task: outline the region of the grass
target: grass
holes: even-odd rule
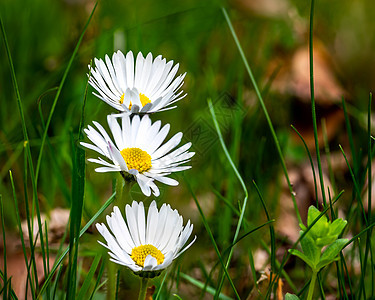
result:
[[[45,0],[36,0],[31,4],[18,1],[0,2],[2,41],[1,45],[0,94],[2,99],[0,113],[0,193],[2,236],[1,292],[4,299],[105,299],[108,285],[132,298],[137,298],[138,282],[129,270],[120,271],[115,281],[106,274],[111,265],[105,250],[96,241],[101,239],[93,224],[104,221],[116,196],[113,183],[118,179],[110,174],[98,174],[86,159],[94,154],[81,148],[78,141],[84,140],[83,129],[94,120],[103,124],[112,109],[91,94],[92,89],[87,83],[88,65],[94,57],[102,57],[117,50],[159,54],[180,63],[179,72],[188,72],[183,88],[188,94],[173,111],[154,114],[151,119],[171,124],[171,135],[182,130],[186,142],[191,141],[196,154],[192,162],[192,169],[174,176],[181,182],[178,187],[162,186],[161,196],[156,199],[159,207],[165,202],[178,209],[184,218],[192,221],[197,241],[168,271],[152,281],[156,288],[153,299],[248,299],[269,299],[277,293],[279,278],[284,282],[282,294],[289,292],[306,298],[310,279],[302,270],[308,270],[302,261],[290,255],[288,249],[299,248],[298,223],[305,223],[308,205],[315,204],[331,221],[339,217],[349,220],[342,237],[351,238],[340,255],[340,260],[318,272],[314,298],[366,299],[375,297],[372,177],[374,152],[371,85],[375,79],[371,68],[374,64],[372,41],[363,36],[364,28],[375,29],[371,16],[375,4],[334,0],[324,6],[318,2],[287,1],[284,8],[275,0],[272,10],[243,1],[224,3],[218,1],[177,3],[170,1],[61,2],[52,4]],[[295,78],[284,76],[292,73],[297,52],[309,44],[311,49],[303,55],[310,67],[304,71],[312,84],[293,86]],[[56,237],[49,218],[58,206],[69,210],[69,222],[61,227]],[[323,92],[322,72],[333,74],[336,86],[328,86],[326,93],[340,87],[342,93],[331,97]],[[25,284],[20,290],[14,259],[23,263]],[[131,195],[136,201],[143,200],[147,207],[154,198],[146,199],[135,184]],[[332,112],[338,112],[341,118],[335,123],[330,122]],[[304,99],[299,90],[307,89],[311,96]],[[258,281],[263,273],[266,281]]]

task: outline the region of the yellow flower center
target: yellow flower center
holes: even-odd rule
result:
[[[140,96],[140,101],[142,105],[143,108],[146,104],[151,103],[151,100],[145,95],[141,93],[139,94]],[[119,101],[121,105],[122,103],[123,105],[124,100],[124,96],[125,96],[123,93]],[[129,106],[129,110],[131,109],[132,105],[131,100],[130,102]]]
[[[147,256],[150,255],[156,259],[158,265],[163,263],[164,259],[164,256],[160,250],[159,250],[154,246],[150,244],[146,244],[148,245],[143,245],[136,247],[132,249],[131,257],[136,264],[142,267],[144,267],[144,262]]]
[[[126,163],[129,170],[134,169],[138,170],[139,174],[147,171],[152,167],[151,161],[151,157],[147,152],[142,150],[138,148],[126,148],[120,151],[120,152]]]

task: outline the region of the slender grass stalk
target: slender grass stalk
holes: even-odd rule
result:
[[[13,196],[14,204],[16,215],[17,224],[19,232],[24,256],[25,263],[26,267],[28,265],[28,261],[26,245],[25,246],[24,236],[21,224],[21,220],[20,215],[16,193],[12,172],[13,171],[9,170],[9,175],[11,183],[12,190]],[[27,279],[26,286],[26,291],[27,289],[28,282],[30,285],[30,287],[32,291],[33,300],[35,297],[35,291],[34,282],[32,281],[32,277],[28,269]]]
[[[328,169],[330,181],[331,185],[332,185],[333,193],[336,193],[337,190],[335,180],[334,174],[332,169],[331,156],[329,145],[328,137],[327,133],[326,120],[324,117],[321,121],[321,125],[323,138],[325,152]]]
[[[303,143],[307,154],[309,159],[312,172],[313,176],[314,186],[316,202],[316,206],[318,207],[318,198],[317,185],[315,169],[311,154],[306,143],[304,139],[297,129],[292,125],[291,126],[291,127],[297,134]]]
[[[310,17],[309,45],[309,59],[310,67],[309,65],[310,71],[310,88],[311,102],[312,114],[313,128],[315,144],[319,176],[322,195],[323,203],[324,207],[327,205],[326,200],[323,175],[321,163],[318,135],[317,129],[316,110],[314,92],[314,75],[313,52],[313,29],[314,11],[315,1],[311,0]]]
[[[368,109],[368,126],[367,130],[368,136],[368,164],[367,168],[368,190],[368,206],[367,208],[368,212],[368,216],[367,218],[371,224],[372,220],[372,155],[371,157],[372,151],[371,126],[371,121],[372,93],[369,94]],[[375,292],[374,286],[375,286],[374,268],[373,253],[373,249],[371,246],[372,229],[370,229],[367,234],[366,244],[365,257],[365,264],[367,264],[367,259],[368,253],[370,250],[371,266],[371,283],[372,281],[371,288],[371,297],[374,298],[375,296],[374,292]],[[365,269],[364,272],[365,274]]]
[[[368,225],[368,221],[367,218],[363,205],[360,189],[354,174],[351,168],[346,155],[341,145],[339,145],[339,147],[343,155],[351,175],[355,190],[356,193],[358,198],[358,201],[362,210],[362,214],[365,221],[366,225]]]
[[[35,248],[33,242],[33,225],[34,221],[30,212],[28,197],[27,183],[28,171],[27,163],[28,163],[27,155],[27,151],[25,149],[24,154],[24,162],[23,177],[24,193],[25,197],[24,201],[26,217],[29,241],[30,251],[30,266],[26,263],[29,279],[34,282],[35,290],[30,291],[34,300],[39,289],[39,284],[37,279],[38,277],[38,272],[36,267],[35,252]],[[27,296],[27,291],[28,285],[26,281],[25,299]],[[30,275],[30,268],[32,268],[32,272]],[[26,145],[23,146],[26,148]]]
[[[205,216],[197,199],[186,177],[184,177],[185,181],[190,192],[195,202],[202,219],[202,221],[214,247],[214,249],[222,266],[224,272],[235,294],[237,299],[241,299],[240,298],[232,280],[224,263],[223,259],[221,255],[214,237],[209,226]]]
[[[3,249],[3,257],[4,263],[3,267],[4,271],[3,272],[3,298],[6,299],[7,299],[8,295],[8,286],[9,282],[8,281],[7,268],[7,264],[6,237],[5,227],[4,216],[3,202],[2,198],[2,194],[0,194],[0,203],[1,223],[2,229]]]
[[[47,287],[50,283],[55,273],[61,264],[65,257],[69,252],[70,247],[68,246],[65,250],[55,262],[50,272],[46,278],[44,283],[37,298],[37,299],[41,299],[41,296],[45,291]],[[106,201],[98,211],[81,230],[79,235],[79,239],[82,236],[93,223],[101,214],[104,211],[112,204],[115,198],[116,193],[113,193],[110,198]]]
[[[289,189],[292,199],[294,207],[299,223],[303,223],[302,222],[294,194],[293,188],[291,183],[289,177],[285,162],[279,142],[271,120],[261,94],[245,55],[236,33],[231,22],[226,9],[222,7],[222,11],[226,20],[231,33],[236,44],[239,52],[244,64],[252,83],[257,96],[262,108],[268,124],[275,144],[284,173]]]
[[[102,283],[100,283],[102,276],[103,276],[105,264],[103,263],[102,263],[98,273],[97,278],[93,291],[90,296],[89,300],[93,299],[93,298],[95,294],[98,289],[105,284],[106,284],[106,281],[105,281]]]
[[[33,192],[33,207],[36,207],[37,218],[40,236],[42,253],[43,263],[44,276],[47,276],[47,272],[45,254],[43,234],[42,225],[40,215],[36,183],[31,153],[30,145],[28,136],[23,108],[14,67],[12,58],[5,30],[2,19],[0,17],[0,25],[3,38],[7,55],[14,91],[15,91],[18,108],[20,114],[23,133],[24,139],[24,144],[26,152],[26,157],[25,161],[27,161],[30,169],[30,176],[32,184]],[[33,235],[32,224],[31,231],[29,229],[30,240],[33,240]],[[36,265],[34,264],[34,270],[35,275],[36,275]],[[27,194],[27,187],[25,190],[25,194]],[[32,217],[34,211],[32,209]],[[37,280],[37,276],[35,276],[36,280]]]
[[[67,295],[67,299],[75,299],[76,295],[76,283],[78,251],[79,243],[79,238],[85,193],[85,151],[77,145],[72,136],[73,161],[72,176],[72,195],[70,219],[70,241],[69,245],[71,250],[69,254],[68,282]],[[87,97],[88,86],[88,82],[87,80],[84,96],[78,133],[78,140],[83,139],[83,131],[85,116],[85,109]]]
[[[146,295],[147,291],[148,283],[149,279],[147,278],[142,277],[140,285],[140,288],[138,300],[145,300]]]
[[[272,272],[275,272],[276,270],[276,252],[275,233],[274,228],[272,224],[270,224],[270,231],[271,245],[271,249],[270,253],[271,257],[271,278],[272,276]],[[253,179],[253,183],[255,187],[262,204],[264,210],[268,221],[270,221],[270,217],[265,203],[262,195],[257,185]]]
[[[168,274],[168,271],[166,271],[164,275],[161,283],[158,289],[158,291],[155,297],[155,300],[158,300],[160,296],[162,289],[162,288],[164,285],[166,278]]]
[[[182,273],[180,273],[180,276],[187,281],[192,284],[199,288],[203,289],[204,288],[204,284],[201,282],[186,274]],[[214,295],[216,294],[216,290],[212,287],[208,286],[207,288],[207,292],[212,295]],[[220,294],[218,299],[223,300],[230,300],[233,299],[221,293]]]
[[[47,220],[45,220],[44,225],[46,241],[46,258],[47,268],[48,272],[50,270],[49,257],[49,250],[48,233]],[[50,300],[51,295],[51,291],[49,286],[48,285],[46,292],[47,295],[46,296],[47,300]]]
[[[321,277],[322,272],[320,272],[322,271],[318,272],[317,277],[318,285],[321,299],[324,300],[326,299],[323,287],[323,285]]]
[[[346,103],[343,97],[342,98],[342,104],[344,115],[346,127],[346,131],[348,135],[348,138],[351,151],[351,155],[353,164],[353,168],[356,172],[358,170],[357,157],[354,144],[353,135],[350,122],[349,116],[347,112]]]
[[[117,300],[118,298],[119,291],[120,279],[120,269],[117,270],[116,279],[116,284],[115,295],[115,299]]]
[[[86,295],[88,291],[92,280],[94,276],[100,262],[100,261],[102,258],[101,254],[97,254],[94,259],[91,265],[88,273],[81,287],[77,296],[77,299],[87,299]]]
[[[371,108],[372,96],[371,92],[369,96],[368,107],[368,125],[367,131],[368,139],[368,154],[367,169],[368,189],[368,203],[367,226],[371,221],[371,204],[372,188],[371,190],[372,182],[372,166],[371,168],[372,161],[371,150],[372,146],[371,135]],[[367,231],[365,252],[364,253],[363,264],[361,269],[361,273],[366,274],[367,264],[369,252],[370,251],[371,262],[373,262],[373,252],[371,248],[371,241],[372,229]],[[363,292],[365,299],[366,299],[364,276],[361,279],[359,287],[359,300]],[[372,297],[374,292],[374,271],[372,266],[371,271],[372,286],[371,291]],[[373,266],[373,264],[370,265]]]
[[[37,162],[36,170],[35,174],[36,182],[38,182],[39,173],[43,154],[44,145],[47,137],[47,133],[51,122],[54,111],[62,89],[73,62],[78,52],[78,50],[88,27],[95,11],[98,4],[98,2],[96,2],[86,23],[71,56],[60,83],[58,88],[53,102],[51,108],[45,127],[44,134],[43,134],[41,143],[40,150]]]
[[[227,149],[223,138],[221,132],[215,113],[211,100],[209,98],[208,104],[210,111],[215,127],[217,133],[223,150],[227,159],[231,166],[235,174],[238,179],[245,194],[245,196],[241,210],[241,214],[238,221],[234,237],[233,238],[233,244],[235,243],[238,237],[244,216],[245,210],[247,203],[248,198],[248,194],[246,186],[242,178],[233,162]],[[233,254],[233,248],[231,248],[227,260],[225,267],[228,268],[229,264]],[[216,290],[217,296],[220,292],[223,284],[224,279],[224,275],[223,273],[218,289]]]

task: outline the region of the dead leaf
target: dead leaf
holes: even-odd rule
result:
[[[281,94],[292,96],[303,102],[310,103],[310,78],[309,55],[309,50],[308,46],[302,46],[293,53],[290,59],[283,58],[280,71],[273,82],[271,89]],[[322,43],[315,39],[314,44],[313,56],[314,60],[314,84],[315,100],[318,105],[330,105],[341,102],[341,97],[346,94],[345,90],[339,83],[335,75],[334,68],[332,64],[332,59],[325,48]],[[280,65],[280,59],[276,59],[271,65],[270,70],[274,70],[275,66]]]
[[[153,299],[153,295],[155,291],[156,288],[154,284],[153,286],[147,288],[147,290],[145,300],[151,300]]]

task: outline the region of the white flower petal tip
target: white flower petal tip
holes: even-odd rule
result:
[[[133,201],[132,205],[126,205],[126,221],[123,217],[119,208],[115,206],[111,215],[106,215],[107,226],[102,223],[97,223],[96,228],[105,240],[106,244],[100,241],[99,243],[109,250],[111,261],[129,268],[136,274],[142,277],[151,278],[160,275],[161,271],[167,268],[172,262],[192,245],[196,239],[196,235],[188,245],[184,247],[192,232],[193,226],[189,221],[183,227],[183,220],[178,211],[165,204],[158,210],[155,199],[150,205],[146,216],[143,202],[139,202]]]
[[[94,121],[95,128],[89,125],[84,131],[92,144],[81,142],[82,146],[95,151],[106,158],[89,158],[88,161],[101,165],[95,169],[97,172],[121,172],[125,180],[136,181],[144,195],[149,196],[152,194],[157,197],[161,194],[155,182],[160,182],[172,186],[179,185],[177,180],[167,177],[172,173],[186,170],[192,167],[186,165],[190,160],[194,153],[188,151],[191,146],[190,142],[178,147],[182,138],[182,132],[176,134],[169,140],[165,142],[165,140],[170,128],[169,124],[162,127],[160,120],[153,123],[148,115],[138,116],[139,115],[131,116],[126,113],[114,115],[108,115],[107,120],[111,134],[108,134],[100,124]]]
[[[145,58],[140,51],[135,60],[131,50],[125,55],[120,51],[113,53],[112,60],[107,54],[104,60],[95,58],[94,61],[95,66],[88,66],[90,72],[89,77],[89,84],[96,90],[93,94],[119,111],[131,114],[147,114],[174,108],[172,105],[186,96],[180,88],[182,87],[184,78],[186,73],[176,76],[179,66],[177,63],[173,68],[173,61],[166,62],[166,59],[160,55],[153,59],[150,52]]]

